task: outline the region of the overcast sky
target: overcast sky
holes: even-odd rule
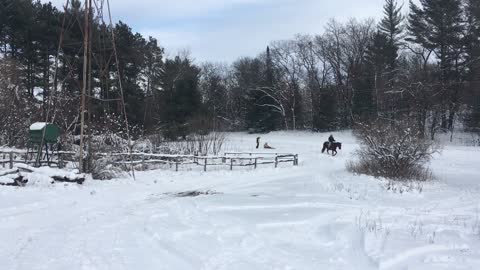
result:
[[[270,41],[293,38],[295,34],[312,34],[321,33],[326,22],[331,18],[343,21],[351,17],[362,18],[372,17],[376,19],[381,18],[384,0],[111,0],[112,15],[115,20],[122,20],[132,27],[134,31],[157,38],[169,55],[174,55],[180,50],[188,49],[197,62],[207,61],[224,62],[230,62],[241,56],[254,56],[264,50]],[[63,5],[67,0],[52,0],[58,6]],[[406,6],[409,1],[405,0]]]

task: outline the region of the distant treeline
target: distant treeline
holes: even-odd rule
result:
[[[421,0],[419,5],[410,2],[408,17],[402,13],[402,7],[394,0],[385,0],[383,20],[378,23],[371,19],[352,19],[346,22],[330,21],[320,35],[299,35],[292,39],[272,42],[256,57],[243,57],[231,64],[207,63],[197,64],[186,54],[169,59],[164,57],[164,50],[156,39],[132,32],[131,28],[121,21],[112,27],[95,12],[91,37],[93,44],[91,66],[92,74],[90,99],[91,127],[95,133],[115,132],[120,135],[123,129],[122,110],[118,80],[120,74],[129,122],[136,136],[159,133],[172,139],[194,132],[215,130],[236,130],[261,132],[302,129],[322,131],[350,128],[358,123],[379,118],[391,121],[410,119],[412,127],[421,130],[424,136],[434,137],[437,132],[447,132],[459,127],[480,131],[480,0]],[[66,134],[76,134],[79,123],[79,99],[82,86],[84,12],[80,1],[73,1],[66,11],[61,11],[51,5],[29,0],[0,0],[0,128],[2,144],[20,144],[24,142],[25,128],[30,122],[48,119],[59,125]],[[114,30],[119,61],[118,68],[114,60],[110,32]],[[61,34],[63,41],[58,51]]]

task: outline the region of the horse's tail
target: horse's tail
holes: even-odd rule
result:
[[[325,151],[328,147],[327,143],[325,143],[323,144],[322,153],[324,153]]]

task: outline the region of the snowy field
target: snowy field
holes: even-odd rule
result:
[[[271,164],[255,169],[218,170],[204,173],[200,170],[136,172],[137,180],[123,179],[106,182],[87,181],[83,186],[58,184],[53,186],[35,185],[22,188],[0,187],[0,270],[99,270],[222,269],[229,270],[284,269],[480,269],[480,148],[446,145],[442,154],[436,157],[431,166],[438,180],[422,185],[394,186],[389,190],[387,182],[363,176],[353,176],[344,169],[357,144],[349,132],[335,134],[336,139],[344,144],[338,156],[332,157],[320,153],[320,146],[329,134],[297,133],[280,132],[261,136],[280,152],[299,153],[300,166],[285,165],[275,170]],[[253,151],[256,135],[230,134],[227,150]],[[175,193],[193,190],[208,191],[215,194],[192,197],[176,197]]]

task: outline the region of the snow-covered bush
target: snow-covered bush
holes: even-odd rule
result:
[[[361,145],[360,149],[356,153],[357,160],[348,163],[348,169],[354,173],[370,175],[377,177],[383,177],[396,180],[427,180],[431,178],[431,174],[426,166],[431,159],[433,154],[439,150],[438,146],[432,141],[421,138],[420,133],[408,125],[408,122],[396,122],[394,123],[379,121],[372,124],[362,124],[356,129],[355,134],[359,140]]]
[[[226,138],[225,133],[219,132],[211,132],[207,134],[194,134],[190,135],[190,140],[185,141],[184,148],[186,154],[205,155],[211,154],[215,155],[219,154],[225,142]]]
[[[96,180],[110,180],[115,178],[126,177],[127,173],[119,167],[113,166],[110,161],[113,159],[107,157],[97,158],[94,157],[92,163],[90,170],[92,174],[92,178]]]

